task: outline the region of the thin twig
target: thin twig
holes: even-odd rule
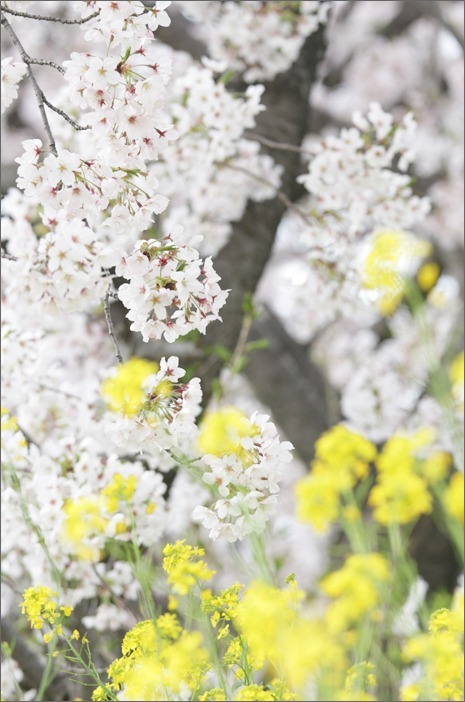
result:
[[[246,345],[251,329],[254,320],[252,315],[248,314],[244,318],[238,340],[232,356],[229,363],[229,367],[234,374],[235,368],[241,358],[244,354]]]
[[[78,25],[86,23],[100,14],[100,12],[98,11],[90,15],[86,18],[77,20],[72,20],[48,16],[37,15],[19,11],[11,9],[4,5],[1,5],[1,10],[10,14],[16,16],[24,18],[37,20],[44,21],[57,22],[61,24],[74,25]]]
[[[273,189],[277,198],[290,210],[300,217],[307,225],[312,225],[313,223],[305,213],[298,206],[294,204],[284,192],[277,188],[269,181],[242,167],[233,165],[228,163],[224,163],[223,166],[236,171],[241,172]]]
[[[55,392],[64,396],[68,398],[80,401],[85,401],[81,396],[71,393],[60,388],[56,388],[48,385],[44,383],[40,382],[41,383],[37,383],[37,387],[51,392]]]
[[[14,45],[18,50],[22,59],[26,65],[28,74],[33,86],[42,120],[45,131],[49,141],[49,148],[54,155],[57,155],[57,151],[55,142],[47,116],[45,110],[43,94],[37,82],[33,72],[31,66],[28,62],[31,57],[28,55],[19,39],[7,19],[2,12],[1,19],[1,24],[8,32]]]
[[[269,139],[253,132],[247,132],[245,136],[249,139],[254,140],[270,148],[277,150],[288,151],[308,155],[310,156],[313,155],[310,151],[298,146],[291,144],[283,142],[277,142]]]
[[[108,332],[112,339],[114,345],[116,357],[118,363],[123,363],[123,359],[118,342],[115,332],[113,322],[111,317],[110,304],[110,294],[112,290],[108,289],[105,295],[104,302],[104,312],[108,328]]]
[[[52,110],[61,116],[76,130],[87,130],[91,128],[90,126],[81,126],[76,123],[68,114],[48,101],[43,94],[43,100],[46,105]]]
[[[49,60],[41,59],[28,58],[28,60],[24,63],[35,65],[48,66],[52,67],[57,70],[64,75],[65,71],[62,66],[54,62]]]

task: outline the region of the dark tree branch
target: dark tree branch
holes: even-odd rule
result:
[[[232,352],[236,346],[242,325],[244,300],[255,291],[272,249],[277,228],[287,207],[286,202],[293,202],[300,188],[295,180],[300,168],[300,150],[279,150],[273,152],[274,160],[283,167],[283,178],[280,190],[286,199],[276,197],[264,202],[249,201],[242,220],[234,225],[231,239],[215,258],[214,265],[222,280],[222,287],[232,289],[228,300],[222,312],[223,323],[212,323],[201,343],[206,352],[216,345],[222,345]],[[264,139],[299,147],[307,131],[309,115],[309,94],[324,47],[323,34],[321,29],[307,39],[298,59],[288,72],[278,76],[266,86],[263,101],[267,108],[257,119],[257,126],[254,131]],[[217,376],[221,366],[221,360],[211,354],[199,370],[206,402],[210,397],[212,380]],[[280,413],[278,405],[285,401],[272,391],[268,397],[267,403],[276,415],[280,414],[280,424],[285,431],[292,431],[287,425],[294,421],[296,412],[292,412],[287,421]],[[311,455],[311,448],[301,449],[305,457]],[[268,361],[276,361],[276,354],[269,353]],[[257,393],[263,397],[264,389],[261,382]],[[314,416],[306,414],[308,423],[312,422]],[[325,416],[324,406],[320,406],[319,412]],[[307,400],[307,407],[316,405]],[[294,438],[296,444],[302,442]],[[306,358],[303,367],[309,362]],[[270,368],[277,368],[275,363]]]
[[[13,10],[2,4],[1,6],[1,10],[14,16],[41,21],[54,22],[66,25],[80,25],[88,22],[99,15],[99,11],[94,13],[83,19],[75,20],[71,20],[58,17],[47,16],[32,14],[20,11]]]
[[[62,66],[54,62],[49,60],[41,59],[28,58],[25,62],[32,65],[36,65],[47,66],[52,67],[64,75],[65,71]]]
[[[123,358],[120,349],[117,337],[114,329],[114,325],[112,319],[110,307],[110,303],[111,289],[108,289],[105,296],[103,304],[104,308],[104,313],[108,328],[108,332],[112,339],[114,346],[116,358],[119,364],[123,363]]]
[[[90,126],[81,126],[76,123],[68,114],[48,101],[42,93],[43,101],[47,107],[65,119],[74,129],[78,131],[83,130],[87,130],[91,128]]]
[[[382,35],[388,38],[394,37],[404,32],[410,25],[421,17],[427,17],[434,20],[454,37],[463,50],[464,48],[464,38],[448,20],[444,15],[441,7],[441,3],[436,0],[404,0],[401,6],[401,10],[397,16],[381,31]]]
[[[267,348],[256,350],[250,354],[244,372],[253,386],[259,400],[272,409],[274,419],[294,446],[299,457],[307,463],[312,460],[314,443],[317,439],[331,424],[327,411],[326,384],[320,371],[310,360],[307,348],[296,342],[287,334],[280,322],[268,309],[254,323],[249,335],[250,342],[265,339],[268,343]]]

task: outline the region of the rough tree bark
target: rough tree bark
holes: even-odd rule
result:
[[[270,345],[268,351],[253,352],[247,372],[260,398],[270,406],[274,416],[287,436],[295,445],[299,454],[307,461],[311,456],[314,439],[327,425],[323,383],[320,372],[311,363],[307,353],[287,336],[279,323],[269,316],[256,322],[252,334],[253,338],[266,338]],[[222,345],[232,352],[237,342],[243,321],[243,304],[247,296],[254,293],[271,252],[279,224],[287,206],[278,197],[262,202],[249,201],[243,218],[234,225],[230,240],[214,259],[214,266],[222,280],[222,287],[232,289],[222,313],[223,323],[212,323],[200,344],[207,354],[200,371],[206,402],[211,395],[211,381],[218,376],[222,363],[218,357],[208,352],[216,345]],[[300,146],[307,132],[310,112],[309,95],[324,48],[324,31],[320,30],[307,39],[297,60],[289,70],[265,85],[264,102],[267,110],[259,115],[254,132],[270,140]],[[290,151],[273,150],[270,154],[283,168],[282,192],[292,202],[299,191],[296,180],[300,167],[300,154]],[[281,393],[273,391],[271,383],[279,382]],[[293,411],[284,412],[283,407],[292,407]],[[284,337],[290,345],[285,349]],[[267,373],[264,364],[269,364]]]

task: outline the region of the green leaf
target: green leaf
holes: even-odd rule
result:
[[[228,348],[221,344],[216,344],[213,348],[213,353],[215,353],[222,361],[227,362],[231,359],[231,352]]]

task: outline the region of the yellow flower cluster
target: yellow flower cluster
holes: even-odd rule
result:
[[[137,478],[134,474],[126,477],[116,473],[107,486],[95,495],[82,496],[73,500],[67,500],[63,506],[63,510],[66,516],[63,527],[63,537],[68,544],[73,546],[75,554],[79,559],[94,562],[100,560],[102,556],[101,548],[92,543],[96,537],[106,534],[109,528],[111,515],[123,510],[125,505],[131,504],[137,485]],[[113,526],[117,535],[126,533],[129,528],[128,522],[123,518]],[[152,502],[147,504],[147,513],[154,509]]]
[[[111,513],[117,512],[120,502],[124,502],[129,503],[132,499],[137,486],[137,478],[135,475],[131,475],[126,478],[119,474],[115,474],[112,479],[112,481],[100,492],[106,499],[106,509]]]
[[[298,517],[301,521],[309,523],[319,532],[325,532],[339,516],[343,494],[352,489],[359,480],[367,476],[370,463],[374,461],[377,455],[376,448],[371,442],[342,425],[336,425],[322,435],[315,444],[315,459],[312,464],[312,470],[310,474],[298,482],[296,486],[297,508]]]
[[[421,663],[424,668],[420,682],[403,687],[401,691],[401,698],[404,702],[429,699],[439,701],[460,701],[464,699],[463,658],[463,642],[464,626],[463,593],[456,600],[452,610],[444,609],[438,610],[431,615],[427,634],[421,634],[409,640],[404,647],[404,655],[407,661]]]
[[[433,506],[433,493],[437,494],[444,508],[450,517],[462,523],[464,519],[463,473],[456,472],[449,478],[452,467],[452,456],[449,452],[435,450],[432,445],[436,437],[435,430],[425,427],[410,435],[399,433],[387,440],[379,453],[371,442],[341,425],[336,425],[321,436],[316,443],[316,455],[310,474],[296,483],[297,515],[301,521],[311,524],[316,531],[324,532],[338,519],[345,523],[359,521],[361,516],[359,507],[354,498],[353,489],[358,482],[368,477],[369,465],[373,464],[376,470],[376,482],[370,490],[368,482],[362,490],[365,495],[368,491],[367,503],[372,509],[373,518],[382,525],[407,524],[416,520],[422,515],[431,513]]]
[[[212,591],[208,589],[202,592],[202,600],[201,605],[202,611],[210,615],[210,620],[213,627],[219,626],[217,636],[218,639],[224,638],[229,632],[229,622],[235,617],[239,601],[239,594],[244,586],[238,583],[236,583],[224,590],[218,595],[213,595]]]
[[[410,436],[399,434],[393,436],[385,443],[381,452],[376,461],[377,475],[376,484],[370,492],[368,503],[372,507],[375,520],[384,525],[396,523],[405,524],[415,520],[420,516],[431,512],[433,501],[429,486],[443,479],[447,474],[451,465],[451,456],[443,452],[433,452],[425,457],[422,455],[434,439],[434,434],[426,428]]]
[[[73,546],[77,557],[82,560],[87,560],[92,562],[100,559],[101,554],[100,549],[86,542],[86,539],[94,535],[103,534],[108,526],[109,521],[101,515],[105,506],[100,497],[92,495],[66,501],[63,508],[66,518],[63,528],[63,536],[66,541]]]
[[[128,416],[132,416],[138,413],[146,398],[144,390],[144,382],[148,377],[157,373],[159,369],[158,364],[141,358],[134,357],[126,362],[119,365],[115,370],[114,375],[104,380],[101,387],[102,395],[110,410]]]
[[[303,593],[296,588],[294,583],[289,587],[283,590],[259,581],[254,581],[248,588],[237,610],[235,623],[247,648],[247,654],[256,659],[258,665],[266,664],[280,676],[292,691],[301,691],[311,675],[316,682],[329,674],[332,680],[343,682],[343,674],[347,667],[345,652],[337,638],[331,635],[324,620],[306,617],[302,608]]]
[[[64,618],[71,615],[73,608],[69,606],[58,606],[55,600],[57,593],[49,588],[42,586],[37,586],[26,589],[23,594],[23,599],[20,605],[22,614],[25,614],[33,629],[42,629],[46,623],[52,627],[52,631],[48,633],[44,634],[44,640],[47,644],[54,634],[60,635],[62,632],[62,623]]]
[[[386,587],[390,580],[389,563],[380,553],[367,553],[365,554],[356,554],[349,556],[342,567],[326,576],[320,583],[322,592],[334,601],[329,605],[326,615],[326,620],[330,631],[335,633],[345,631],[352,626],[356,626],[361,618],[367,614],[372,621],[378,621],[382,615],[380,607],[386,592]]]
[[[365,259],[362,275],[362,283],[364,288],[375,294],[375,301],[380,313],[386,316],[392,314],[398,306],[405,292],[407,277],[414,272],[422,258],[427,257],[431,251],[431,244],[424,240],[419,239],[409,232],[390,230],[382,230],[373,234],[370,249]]]
[[[331,698],[340,702],[375,702],[374,689],[376,685],[376,679],[374,673],[374,665],[367,661],[363,661],[351,667],[347,672],[344,688],[338,691],[336,695]]]
[[[199,450],[204,454],[209,454],[221,457],[230,454],[241,456],[245,453],[241,445],[241,440],[247,437],[253,437],[259,432],[258,428],[253,425],[242,411],[235,407],[231,406],[227,406],[214,411],[208,412],[203,419],[199,428],[199,434],[197,442]]]
[[[198,692],[210,665],[208,655],[202,645],[202,638],[199,632],[188,632],[183,630],[174,614],[169,613],[160,616],[155,621],[149,620],[141,622],[128,632],[122,642],[122,657],[113,661],[108,670],[109,683],[107,687],[114,692],[123,691],[124,699],[131,701],[169,700],[180,695],[193,695]],[[107,691],[101,686],[95,689],[91,699],[95,702],[108,699]]]
[[[210,570],[205,562],[198,559],[206,553],[203,548],[195,547],[185,544],[185,539],[172,544],[167,544],[163,550],[163,567],[167,575],[168,582],[179,595],[186,595],[195,585],[201,581],[207,581],[211,579],[215,573],[215,571]]]
[[[451,477],[443,496],[444,505],[449,515],[460,523],[464,524],[464,474],[460,472],[455,472]]]
[[[222,659],[224,665],[231,669],[237,679],[243,681],[250,677],[251,673],[260,669],[262,665],[263,661],[259,660],[251,654],[248,647],[240,636],[236,636],[230,640],[229,645]]]
[[[253,684],[240,687],[234,695],[233,700],[239,702],[253,702],[264,701],[289,702],[298,699],[297,695],[289,691],[285,683],[277,679],[273,679],[265,688],[263,685]],[[220,688],[212,688],[202,694],[199,698],[199,702],[226,702],[226,697],[224,691]]]

